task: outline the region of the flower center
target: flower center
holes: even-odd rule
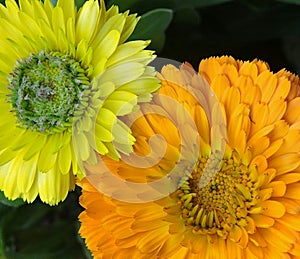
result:
[[[16,64],[8,79],[9,83],[8,87],[11,91],[9,98],[17,118],[18,123],[25,128],[49,134],[62,131],[72,126],[72,120],[84,97],[84,90],[87,88],[89,80],[78,62],[65,54],[54,52],[48,52],[43,50],[36,54],[31,54],[28,58],[19,60]]]
[[[202,157],[198,162],[190,177],[185,181],[177,192],[182,209],[182,216],[186,223],[192,227],[194,231],[207,234],[218,234],[219,236],[226,237],[232,228],[236,225],[244,228],[248,223],[247,219],[248,211],[257,203],[255,198],[256,194],[253,181],[249,178],[249,169],[241,163],[235,162],[233,158],[225,159],[221,162],[221,165],[215,175],[213,171],[220,160],[216,157],[211,156],[210,158],[206,158]]]

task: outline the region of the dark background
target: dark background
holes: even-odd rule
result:
[[[122,12],[129,9],[131,13],[138,13],[142,17],[131,39],[152,39],[149,49],[155,49],[158,56],[176,60],[182,62],[187,61],[192,63],[196,69],[200,60],[210,56],[231,55],[236,59],[247,60],[260,59],[268,62],[272,71],[276,72],[283,68],[300,75],[300,0],[284,0],[280,1],[262,0],[151,0],[108,0],[105,5],[117,4]],[[31,204],[25,204],[19,199],[12,202],[7,200],[0,191],[0,258],[37,258],[41,259],[54,258],[90,258],[90,254],[86,249],[82,240],[77,233],[79,227],[78,216],[82,209],[78,203],[80,190],[77,186],[75,191],[71,192],[66,200],[57,206],[51,207],[37,200]],[[79,8],[85,0],[77,0],[76,3]],[[57,2],[53,0],[53,5]]]
[[[284,67],[295,73],[300,73],[300,0],[285,0],[281,1],[269,0],[238,0],[234,1],[230,0],[157,0],[145,1],[135,0],[112,0],[108,2],[109,6],[114,3],[120,6],[121,11],[129,9],[140,14],[144,14],[157,8],[167,8],[172,10],[172,18],[165,31],[165,43],[161,38],[160,33],[149,33],[154,43],[152,47],[158,51],[159,56],[181,61],[188,61],[197,66],[202,58],[219,55],[231,55],[237,59],[248,60],[252,60],[256,58],[267,61],[271,65],[271,70],[276,71]],[[162,22],[156,27],[164,27]]]

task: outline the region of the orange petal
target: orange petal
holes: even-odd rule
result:
[[[252,105],[251,114],[251,118],[253,122],[251,129],[251,136],[255,134],[256,132],[260,130],[266,126],[268,121],[269,121],[270,111],[269,113],[269,108],[266,104],[260,103],[255,103]]]
[[[256,227],[263,228],[268,228],[274,225],[275,221],[273,218],[260,214],[254,214],[252,215],[251,216],[251,217],[255,222]]]
[[[283,198],[276,198],[276,200],[283,204],[285,206],[286,210],[287,213],[294,214],[299,214],[300,212],[300,206],[299,202],[296,201],[298,200],[294,200],[286,198],[286,196]]]
[[[163,244],[165,239],[166,239],[169,234],[168,230],[168,226],[165,226],[167,227],[157,229],[148,233],[147,233],[140,239],[139,239],[137,244],[136,245],[137,249],[138,249],[143,253],[149,253],[159,249],[159,247]]]
[[[258,74],[258,70],[256,64],[252,62],[244,62],[240,68],[239,70],[239,74],[244,75],[249,77],[253,80],[255,80]]]
[[[286,113],[284,117],[286,121],[290,124],[294,124],[294,123],[299,121],[300,115],[300,97],[298,97],[292,100],[288,103]]]
[[[229,88],[230,87],[230,83],[228,77],[226,75],[222,74],[223,75],[218,75],[215,77],[213,79],[211,83],[211,87],[216,96],[221,97],[225,90]]]
[[[182,240],[185,237],[182,235],[170,235],[168,239],[167,239],[159,250],[157,256],[160,257],[164,258],[168,258],[178,250],[180,250],[181,246],[179,245]]]
[[[247,258],[251,259],[262,258],[264,257],[263,249],[260,247],[255,245],[254,243],[250,242],[249,241],[248,246],[246,249]]]
[[[266,247],[267,245],[267,243],[263,235],[261,234],[260,229],[257,229],[257,231],[249,237],[252,242],[257,246]]]
[[[272,200],[267,200],[262,202],[263,211],[262,213],[266,216],[268,216],[274,218],[279,218],[283,216],[286,211],[285,207],[280,202]]]
[[[217,76],[219,74],[221,74],[221,67],[219,63],[216,59],[212,58],[208,58],[210,59],[205,59],[200,62],[199,67],[199,71],[200,73],[204,73],[207,75],[209,83],[213,80],[213,78]]]
[[[287,186],[287,190],[285,196],[285,197],[293,199],[300,200],[300,183],[292,183]]]
[[[229,235],[229,237],[232,241],[237,242],[239,241],[243,233],[242,232],[241,228],[239,226],[235,225],[234,226],[230,232]]]
[[[288,79],[281,77],[283,78],[279,78],[277,87],[272,97],[271,98],[270,102],[273,101],[281,99],[285,99],[287,96],[290,90],[291,86],[290,81]]]
[[[278,100],[274,101],[269,104],[269,111],[270,115],[268,123],[271,124],[281,119],[283,116],[286,110],[287,105],[283,98]]]
[[[230,85],[233,85],[236,80],[237,80],[238,76],[238,72],[236,68],[233,64],[223,64],[222,67],[222,73],[229,79],[230,83]]]
[[[285,194],[286,190],[286,186],[285,182],[281,181],[273,181],[265,186],[268,188],[272,188],[273,189],[272,193],[272,197],[281,197]]]
[[[294,153],[287,153],[289,154],[285,154],[281,155],[269,160],[269,167],[274,168],[277,170],[277,175],[283,174],[291,171],[297,168],[300,164],[300,154]]]
[[[279,223],[276,223],[274,226],[268,229],[262,229],[260,230],[266,241],[277,249],[281,252],[285,252],[289,251],[292,247],[292,244],[296,242],[298,235],[296,232],[289,229],[283,226]]]
[[[287,213],[281,218],[276,220],[276,221],[280,223],[286,227],[290,229],[292,229],[296,231],[300,231],[300,224],[299,215],[295,215]]]
[[[283,139],[277,139],[279,140],[271,141],[271,143],[267,149],[262,153],[266,158],[268,158],[275,154],[280,148],[282,145],[284,141]]]
[[[193,239],[192,240],[192,245],[191,249],[192,253],[198,254],[201,253],[205,254],[209,250],[208,245],[208,241],[206,235],[195,235]]]
[[[264,156],[260,155],[255,157],[254,158],[251,162],[250,167],[254,166],[255,167],[256,167],[259,173],[260,174],[264,173],[267,168],[268,168],[268,164],[266,158]]]
[[[262,103],[268,103],[270,100],[276,88],[277,82],[277,76],[273,75],[274,74],[269,71],[265,71],[260,74],[259,74],[255,83],[260,87],[262,95],[261,100]],[[268,89],[267,91],[264,89]]]
[[[294,172],[290,173],[284,174],[278,176],[275,178],[276,180],[285,182],[287,184],[294,183],[300,181],[300,173],[292,173]]]

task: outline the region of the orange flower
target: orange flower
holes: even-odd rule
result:
[[[299,78],[284,70],[273,74],[266,63],[256,60],[249,62],[236,61],[231,57],[225,57],[204,59],[199,66],[199,73],[204,76],[218,99],[220,109],[225,121],[220,120],[215,108],[217,104],[203,93],[202,103],[189,93],[189,89],[203,89],[199,76],[186,66],[177,69],[169,65],[164,67],[159,77],[162,81],[161,95],[167,95],[186,108],[196,125],[199,136],[199,149],[195,166],[190,169],[187,175],[181,178],[178,189],[163,198],[143,203],[131,203],[103,195],[87,179],[80,182],[83,191],[80,201],[85,210],[80,216],[81,225],[80,233],[86,240],[86,244],[96,258],[282,258],[300,258],[300,252],[300,84]],[[132,127],[132,132],[136,139],[135,152],[140,155],[147,155],[151,149],[148,142],[152,134],[162,134],[167,142],[165,154],[160,162],[148,168],[138,169],[123,162],[116,162],[103,158],[106,164],[114,174],[129,181],[150,183],[165,176],[176,167],[182,150],[180,130],[188,125],[176,125],[166,118],[160,115],[147,114],[136,121]],[[165,110],[166,106],[159,99],[154,102]],[[178,110],[174,106],[173,117],[180,117]],[[90,168],[90,174],[97,176],[96,168]],[[222,129],[225,124],[228,137]]]

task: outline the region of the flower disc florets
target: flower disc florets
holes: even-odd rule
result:
[[[31,54],[30,56],[19,61],[10,75],[8,88],[11,90],[10,99],[19,123],[22,127],[41,132],[50,133],[61,131],[72,125],[72,119],[77,108],[78,108],[83,97],[83,92],[87,87],[88,79],[85,74],[79,63],[67,55],[56,52],[47,52],[43,50],[36,54]]]
[[[204,234],[217,234],[222,237],[227,237],[228,234],[235,226],[244,227],[248,224],[247,219],[249,212],[253,209],[257,202],[256,198],[257,192],[254,187],[254,183],[249,175],[249,168],[236,160],[232,157],[228,159],[222,159],[221,168],[217,172],[214,165],[219,158],[213,155],[208,158],[202,157],[198,162],[196,167],[188,180],[184,182],[180,189],[177,191],[182,208],[182,216],[188,226],[189,224],[194,231]],[[203,187],[201,183],[206,183]]]

